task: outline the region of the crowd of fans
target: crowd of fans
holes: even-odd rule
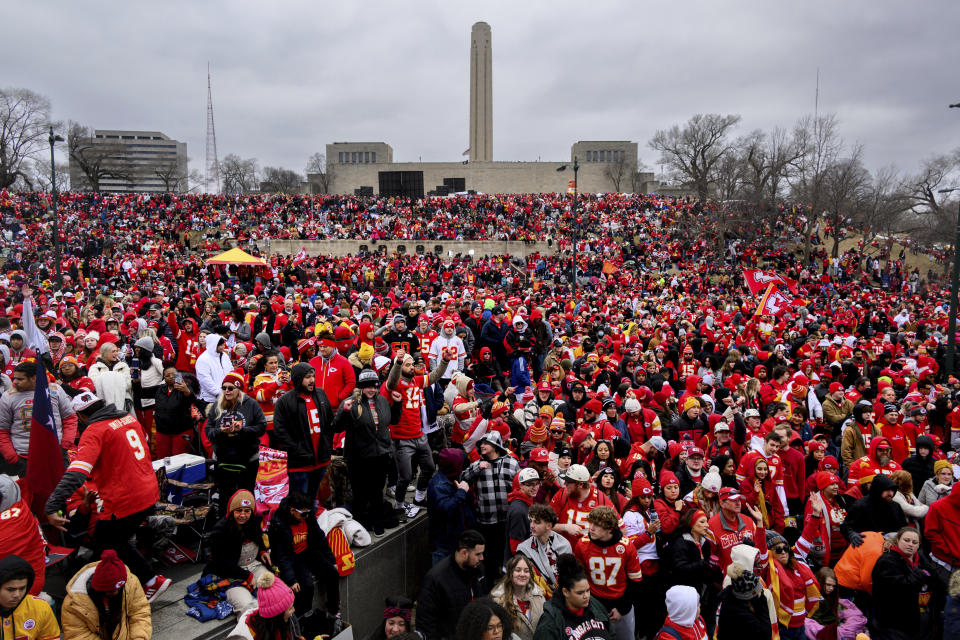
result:
[[[390,597],[374,637],[473,638],[851,638],[862,632],[873,638],[960,638],[960,382],[946,368],[948,309],[944,284],[883,247],[855,246],[833,260],[815,237],[809,262],[780,240],[801,228],[802,208],[785,207],[777,226],[747,238],[721,235],[717,210],[710,204],[645,196],[585,196],[577,215],[578,285],[571,295],[571,201],[557,195],[463,196],[417,200],[343,198],[62,194],[63,285],[56,285],[43,195],[1,192],[5,255],[0,303],[0,521],[0,621],[19,637],[56,638],[58,621],[41,597],[48,541],[94,553],[56,599],[64,637],[148,638],[150,606],[171,584],[141,543],[159,495],[152,461],[191,451],[213,460],[216,513],[201,582],[239,617],[233,637],[284,639],[304,636],[320,611],[339,624],[339,559],[317,522],[318,510],[344,507],[374,537],[427,512],[431,566],[418,592]],[[558,253],[527,257],[363,254],[343,257],[270,256],[268,269],[207,267],[220,226],[253,251],[267,238],[554,239]],[[30,459],[32,401],[39,379],[50,386],[51,419],[69,464],[49,499],[37,507],[23,479]],[[253,491],[263,445],[285,453],[290,493],[271,515],[258,512]],[[758,267],[791,283],[791,303],[772,315],[757,314],[758,299],[744,286],[744,270]]]

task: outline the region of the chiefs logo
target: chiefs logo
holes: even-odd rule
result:
[[[596,501],[594,500],[590,500],[588,503],[588,507],[592,508],[596,506]]]
[[[618,544],[616,547],[616,551],[620,554],[622,554],[625,552],[625,548],[623,544]]]

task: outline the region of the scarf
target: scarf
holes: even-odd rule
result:
[[[891,545],[891,550],[895,551],[913,568],[917,568],[919,564],[919,559],[917,554],[913,554],[912,556],[908,556],[897,544]]]

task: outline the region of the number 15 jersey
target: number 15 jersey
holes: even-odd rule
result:
[[[114,516],[120,518],[139,512],[155,504],[159,497],[157,482],[141,424],[133,417],[125,413],[91,423],[81,435],[76,457],[67,468],[67,472],[80,472],[92,480],[98,488],[106,517]]]
[[[401,408],[401,414],[397,424],[391,424],[389,428],[393,439],[416,439],[422,435],[423,422],[422,411],[424,398],[423,391],[427,384],[427,376],[419,375],[407,380],[401,376],[394,390],[400,392],[401,398],[398,404]],[[382,386],[381,394],[392,402],[390,391],[384,382]]]

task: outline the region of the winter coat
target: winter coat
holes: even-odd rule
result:
[[[214,575],[221,578],[244,580],[249,577],[250,572],[240,567],[238,563],[243,545],[246,539],[258,545],[258,557],[261,552],[269,550],[268,542],[266,534],[262,532],[262,520],[259,515],[253,514],[250,518],[242,527],[238,527],[235,521],[229,517],[221,518],[211,530],[208,536],[210,553],[210,560],[203,570],[202,575]]]
[[[158,433],[169,435],[175,435],[191,429],[193,425],[193,419],[191,413],[191,407],[196,406],[202,411],[205,407],[204,403],[194,394],[187,395],[176,389],[168,388],[165,384],[156,391],[154,398],[154,422]]]
[[[529,605],[528,615],[521,614],[518,620],[514,621],[513,632],[522,640],[532,640],[537,624],[542,616],[545,603],[544,591],[531,581],[527,598]],[[499,583],[491,591],[489,595],[496,602],[505,607],[503,585]],[[516,595],[514,595],[514,604],[517,600]]]
[[[883,533],[895,532],[907,524],[906,519],[899,505],[894,502],[886,502],[880,495],[886,490],[892,489],[896,490],[896,485],[888,476],[877,475],[871,485],[869,494],[853,503],[850,508],[844,521],[841,525],[841,532],[849,540],[851,530],[860,533],[867,531],[877,531]]]
[[[942,499],[935,502],[928,511],[925,522],[925,535],[930,545],[931,554],[940,560],[956,567],[960,567],[960,483],[954,483],[950,493]]]
[[[583,636],[593,640],[612,639],[616,637],[604,605],[596,598],[591,598],[588,606],[581,615],[574,614],[567,607],[561,591],[557,590],[553,598],[544,605],[543,614],[533,636],[533,640],[576,640]]]
[[[937,488],[938,483],[935,477],[931,477],[924,482],[918,496],[919,501],[928,507],[940,498],[949,494],[951,489],[952,485],[945,485],[940,489]]]
[[[217,344],[223,339],[218,334],[212,333],[206,337],[205,349],[199,356],[195,364],[196,375],[200,385],[200,398],[207,402],[214,402],[221,392],[220,388],[224,378],[233,368],[230,356],[226,353],[217,354]]]
[[[418,600],[416,626],[419,633],[427,640],[453,640],[455,636],[455,628],[464,607],[471,601],[481,595],[482,571],[480,567],[473,571],[466,571],[457,566],[452,553],[432,567],[424,577]]]
[[[458,487],[440,471],[437,471],[431,479],[427,491],[428,513],[428,535],[431,550],[454,551],[457,539],[464,530],[475,527],[476,519],[468,493]]]
[[[133,409],[133,390],[129,366],[120,359],[111,366],[99,359],[90,367],[88,375],[95,385],[96,395],[106,403],[128,411]]]
[[[372,458],[390,454],[392,442],[389,427],[392,417],[392,408],[390,402],[379,393],[373,398],[379,423],[375,425],[368,400],[362,393],[353,393],[354,404],[350,411],[344,411],[342,406],[338,409],[332,429],[336,433],[346,431],[344,451],[348,464],[353,460],[359,461],[364,458]]]
[[[710,565],[710,560],[713,545],[709,539],[703,538],[700,548],[688,532],[669,544],[666,550],[667,562],[670,571],[667,579],[671,586],[676,585],[687,585],[693,587],[701,594],[717,575]]]
[[[257,402],[249,396],[242,395],[238,405],[232,410],[218,413],[216,401],[208,409],[205,434],[212,445],[218,464],[234,464],[245,465],[255,460],[258,454],[260,437],[264,434],[266,427],[266,420],[262,410]],[[242,426],[240,431],[232,432],[222,432],[223,423],[228,420],[240,420]]]
[[[872,625],[878,629],[889,628],[899,631],[909,638],[920,638],[929,637],[929,629],[924,628],[919,601],[922,596],[929,602],[929,591],[935,580],[932,575],[932,570],[921,557],[917,566],[912,566],[895,547],[883,553],[873,567],[873,605],[871,609]]]
[[[306,519],[307,537],[307,549],[299,554],[295,553],[292,527],[295,523],[289,511],[288,499],[284,497],[271,519],[269,527],[269,537],[271,548],[271,562],[279,569],[279,576],[285,584],[290,585],[298,582],[298,575],[295,569],[295,564],[305,565],[315,573],[320,573],[316,568],[320,566],[336,567],[336,561],[330,548],[326,536],[312,515]]]
[[[909,472],[912,477],[914,490],[917,491],[926,481],[934,476],[934,472],[933,467],[934,463],[933,452],[935,448],[934,442],[930,436],[925,435],[917,436],[915,447],[925,446],[931,451],[926,457],[922,457],[918,454],[908,457],[902,464],[903,469]]]
[[[61,609],[62,637],[74,640],[101,640],[99,611],[88,593],[88,584],[99,562],[95,562],[86,565],[71,578],[66,587],[67,592]],[[114,631],[113,640],[149,640],[152,634],[151,609],[138,579],[127,569],[126,581],[123,588],[123,611],[118,625]]]
[[[728,586],[721,591],[718,597],[719,605],[716,640],[769,640],[772,636],[772,629],[768,607],[767,598],[762,594],[750,600],[741,600],[733,594],[732,586]]]
[[[919,502],[916,497],[911,494],[908,499],[901,491],[897,491],[894,495],[894,500],[901,508],[905,516],[911,524],[917,524],[921,522],[926,515],[929,507]]]
[[[321,432],[317,446],[314,448],[307,415],[306,402],[299,391],[305,372],[299,365],[293,369],[291,380],[294,389],[287,392],[276,402],[274,416],[274,427],[270,437],[271,447],[288,452],[288,469],[307,468],[329,463],[331,457],[333,430],[333,415],[331,405],[324,392],[317,383],[313,391],[313,401],[317,409]]]

